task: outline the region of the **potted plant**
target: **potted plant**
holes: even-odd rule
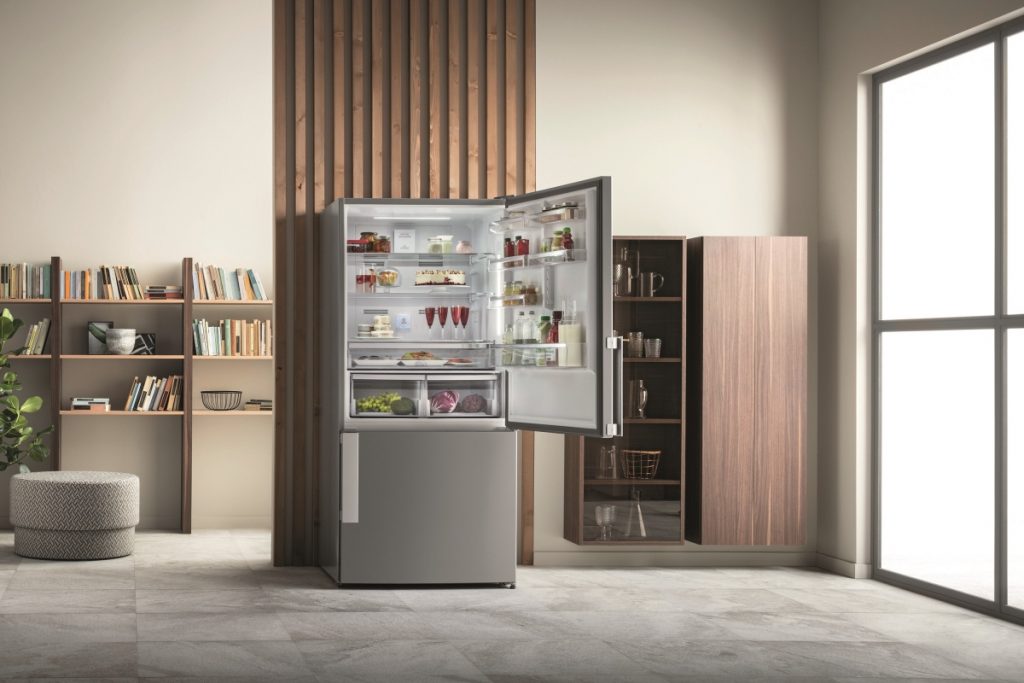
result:
[[[10,370],[10,354],[5,351],[6,344],[23,325],[23,321],[14,318],[9,309],[5,308],[0,315],[0,472],[16,465],[22,473],[30,471],[25,460],[43,461],[50,452],[41,437],[53,431],[52,425],[36,432],[28,423],[28,415],[39,411],[43,404],[41,397],[34,396],[20,400],[17,394],[22,388],[16,373]]]

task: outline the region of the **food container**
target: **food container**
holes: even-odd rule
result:
[[[360,232],[360,239],[365,242],[367,246],[366,249],[367,252],[371,252],[375,251],[377,238],[377,233],[368,231],[366,232]]]
[[[464,240],[460,240],[456,245],[455,249],[456,253],[463,254],[467,254],[472,253],[473,249],[471,242]]]
[[[391,243],[390,238],[383,236],[379,236],[374,243],[374,251],[378,253],[391,253]]]
[[[383,287],[393,287],[398,285],[399,279],[399,271],[389,268],[380,270],[377,274],[377,285]]]
[[[363,240],[346,240],[347,253],[366,253],[367,249],[367,242]]]

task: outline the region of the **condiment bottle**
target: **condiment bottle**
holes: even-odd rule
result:
[[[562,231],[562,248],[566,250],[566,260],[573,260],[572,250],[574,247],[574,243],[570,227],[565,227]]]
[[[516,255],[520,256],[529,254],[529,240],[520,236],[517,236],[516,241]]]
[[[516,248],[514,243],[511,238],[507,237],[504,239],[503,250],[503,256],[507,258],[515,255]]]
[[[546,343],[552,326],[551,317],[547,315],[541,315],[538,327],[537,339],[542,343]],[[549,350],[537,354],[536,362],[537,366],[546,366],[550,361],[552,355]]]
[[[562,311],[556,309],[552,314],[552,323],[547,336],[546,343],[552,344],[559,343],[559,329],[562,318]],[[548,354],[548,365],[558,365],[558,351],[554,349]]]

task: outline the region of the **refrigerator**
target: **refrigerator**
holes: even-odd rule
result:
[[[340,199],[329,205],[320,219],[320,515],[318,549],[321,567],[340,585],[451,584],[515,584],[517,536],[517,429],[608,438],[622,434],[622,343],[612,329],[612,241],[610,219],[610,178],[602,177],[523,195],[481,200],[437,199]]]

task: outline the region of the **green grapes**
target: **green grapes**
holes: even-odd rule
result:
[[[356,408],[358,413],[391,413],[391,403],[402,397],[398,393],[389,391],[375,396],[360,398],[356,399]]]

